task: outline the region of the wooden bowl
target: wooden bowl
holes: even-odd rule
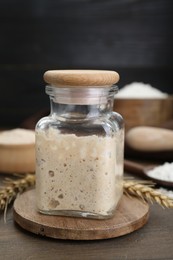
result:
[[[122,115],[125,121],[125,127],[126,131],[133,127],[138,126],[154,126],[158,127],[170,120],[173,119],[173,95],[171,95],[167,98],[163,98],[143,99],[139,99],[133,98],[135,99],[119,98],[115,98],[114,105],[114,111],[115,111]]]
[[[34,172],[35,170],[35,135],[34,131],[22,129],[16,129],[18,130],[13,129],[15,130],[9,130],[1,132],[0,133],[1,137],[0,140],[0,172],[5,173],[19,173]],[[4,141],[3,138],[4,134],[6,136]]]

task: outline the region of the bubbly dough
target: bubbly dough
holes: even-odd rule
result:
[[[37,204],[40,211],[64,211],[68,210],[88,212],[105,216],[114,210],[122,194],[122,183],[123,171],[122,162],[116,162],[116,153],[117,141],[120,138],[112,137],[106,137],[93,135],[91,136],[77,136],[73,134],[62,134],[56,130],[50,128],[46,133],[40,130],[36,131],[36,156],[37,160],[36,165],[36,180]]]

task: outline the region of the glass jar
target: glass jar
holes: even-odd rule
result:
[[[114,84],[118,81],[118,73],[111,71],[63,71],[47,71],[44,76],[45,81],[49,83],[46,87],[46,92],[50,97],[51,110],[50,115],[41,119],[36,126],[36,190],[37,206],[40,213],[52,215],[59,215],[102,219],[112,217],[123,193],[123,167],[124,145],[124,125],[122,117],[117,113],[112,111],[114,98],[117,88]]]

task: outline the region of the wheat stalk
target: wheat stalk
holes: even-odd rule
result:
[[[14,201],[18,194],[22,193],[24,191],[30,187],[34,186],[35,182],[35,176],[32,174],[28,174],[24,177],[17,180],[13,180],[8,178],[6,178],[4,182],[4,186],[0,188],[0,210],[4,210],[4,220],[6,223],[6,214],[8,205],[13,201]]]
[[[151,202],[151,203],[155,202],[157,203],[163,207],[169,208],[173,208],[173,199],[169,198],[168,196],[164,195],[151,187],[155,184],[148,182],[140,181],[124,180],[123,186],[125,195],[138,197],[144,201]],[[28,174],[18,180],[6,179],[5,178],[4,185],[0,190],[0,210],[4,210],[4,219],[5,219],[7,208],[10,203],[15,200],[15,199],[19,193],[21,193],[30,187],[34,187],[35,183],[35,175],[33,174]]]
[[[123,185],[124,189],[124,193],[129,196],[130,195],[135,196],[142,199],[143,200],[151,203],[155,202],[157,203],[164,208],[173,208],[173,199],[172,199],[158,191],[152,188],[153,184],[154,183],[149,182],[137,181],[124,181]]]

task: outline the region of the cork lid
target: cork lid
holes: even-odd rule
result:
[[[102,86],[103,87],[108,87],[118,82],[119,80],[119,75],[118,73],[114,71],[100,70],[49,70],[44,73],[44,79],[48,84],[59,87],[63,87],[67,86],[68,87],[72,87],[72,88],[77,86],[80,87],[92,87],[90,86],[98,87]]]

